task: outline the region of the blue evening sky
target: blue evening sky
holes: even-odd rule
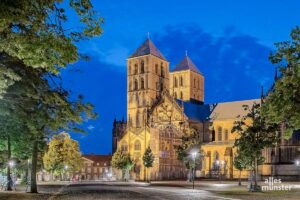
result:
[[[103,36],[78,43],[79,52],[90,55],[91,60],[87,62],[83,61],[76,63],[69,69],[62,72],[64,83],[74,94],[83,94],[86,100],[95,105],[95,110],[99,115],[98,119],[86,122],[84,126],[89,133],[85,135],[73,134],[71,136],[79,141],[83,153],[91,153],[106,154],[111,153],[111,131],[114,118],[120,119],[126,115],[126,58],[147,38],[147,32],[150,32],[150,38],[170,62],[171,69],[183,58],[185,50],[205,77],[205,102],[210,103],[258,98],[260,94],[260,86],[267,88],[271,85],[274,75],[274,68],[268,60],[269,53],[275,49],[273,43],[288,40],[291,29],[300,23],[300,1],[294,0],[285,1],[279,0],[212,0],[208,1],[202,0],[150,0],[146,1],[138,0],[92,0],[94,7],[105,20]],[[76,24],[71,17],[68,26],[75,28]]]

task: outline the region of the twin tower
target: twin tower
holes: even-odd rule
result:
[[[127,124],[128,128],[141,128],[145,126],[147,114],[148,111],[162,95],[168,93],[172,98],[193,103],[204,103],[204,77],[188,56],[186,55],[180,63],[176,65],[174,69],[170,72],[169,67],[169,63],[159,50],[156,47],[150,39],[147,39],[127,60]]]

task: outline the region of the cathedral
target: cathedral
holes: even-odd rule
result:
[[[202,163],[197,167],[197,177],[215,178],[221,176],[225,179],[239,178],[239,171],[233,167],[235,151],[233,147],[237,134],[231,132],[234,122],[246,114],[242,106],[247,105],[251,106],[255,102],[260,104],[260,99],[208,104],[204,104],[204,76],[187,54],[183,56],[182,60],[170,70],[170,64],[149,38],[127,59],[127,121],[114,121],[112,142],[113,153],[118,149],[130,154],[135,161],[135,165],[131,173],[131,178],[135,180],[146,180],[146,177],[155,180],[186,178],[187,172],[184,165],[177,158],[174,146],[180,145],[182,136],[196,135],[202,145],[198,152],[203,152]],[[292,179],[298,177],[298,169],[294,162],[299,158],[300,145],[299,140],[299,133],[295,133],[291,139],[287,140],[283,138],[276,147],[263,150],[263,154],[265,158],[265,163],[259,167],[259,175],[264,176],[274,176]],[[142,158],[145,150],[149,145],[155,157],[153,167],[149,169],[144,168]],[[242,172],[242,178],[247,178],[250,174],[246,170]]]

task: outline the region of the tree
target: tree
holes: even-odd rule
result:
[[[201,149],[201,143],[195,131],[193,134],[187,135],[182,136],[182,141],[181,145],[174,146],[177,155],[177,159],[182,162],[189,171],[189,181],[191,181],[193,176],[191,175],[194,175],[193,169],[195,168],[199,161],[202,157],[202,153],[201,152],[197,152]],[[196,151],[197,153],[197,158],[195,161],[194,157],[193,159],[191,153],[192,151]]]
[[[76,98],[70,98],[70,93],[55,82],[55,77],[47,72],[43,69],[32,70],[32,69],[24,66],[20,61],[12,60],[10,64],[11,67],[22,79],[9,87],[7,91],[0,100],[0,103],[5,106],[4,112],[8,117],[14,113],[18,113],[18,118],[26,128],[28,137],[30,137],[31,145],[31,158],[32,165],[31,170],[31,192],[37,192],[36,179],[36,174],[38,166],[38,162],[40,157],[39,153],[43,150],[43,145],[48,137],[64,130],[69,131],[82,132],[83,130],[79,129],[78,125],[87,119],[94,118],[97,116],[93,112],[93,106],[89,103],[85,103],[82,96],[80,95]],[[4,57],[6,60],[11,58]]]
[[[277,51],[270,55],[271,62],[279,67],[281,75],[276,81],[271,91],[270,91],[262,108],[262,113],[265,117],[268,122],[273,122],[284,125],[284,134],[286,138],[290,138],[294,130],[300,129],[300,63],[300,28],[298,26],[292,30],[290,35],[292,40],[283,42],[276,43]]]
[[[250,164],[248,163],[252,161],[247,159],[248,157],[243,156],[243,152],[242,154],[238,149],[236,153],[236,155],[235,153],[233,164],[236,169],[239,170],[239,180],[238,185],[241,186],[241,174],[242,170],[248,169],[247,168]]]
[[[247,160],[247,167],[253,171],[254,186],[249,189],[255,191],[259,189],[257,182],[257,171],[258,165],[263,163],[264,159],[262,155],[262,150],[266,147],[271,147],[275,145],[277,141],[277,132],[278,126],[275,124],[270,124],[266,123],[265,119],[261,116],[260,111],[260,104],[254,103],[251,108],[247,105],[243,105],[244,110],[248,113],[239,120],[234,122],[234,126],[231,132],[236,132],[239,134],[239,138],[236,139],[234,146],[238,148],[240,155],[243,159]],[[252,187],[252,180],[251,185]]]
[[[60,175],[62,179],[62,175],[65,171],[65,167],[68,166],[68,171],[77,171],[81,168],[82,160],[78,142],[72,139],[68,133],[63,132],[59,134],[54,136],[53,136],[48,146],[48,150],[47,151],[44,155],[43,160],[44,166],[46,170],[50,171],[56,175]]]
[[[45,1],[33,0],[29,1],[25,0],[2,0],[0,3],[0,50],[1,54],[6,54],[23,62],[25,66],[35,68],[42,68],[46,71],[54,74],[58,74],[60,69],[65,67],[70,63],[76,62],[79,58],[84,56],[79,54],[75,44],[81,40],[88,39],[94,36],[99,36],[102,32],[102,28],[103,20],[94,10],[90,0],[49,0]],[[0,69],[0,95],[15,81],[19,80],[21,77],[4,64]],[[67,19],[72,16],[73,19],[78,19],[76,27],[67,27]],[[73,9],[79,18],[74,17],[74,15],[67,15],[66,9]]]
[[[143,157],[143,161],[144,167],[149,168],[153,166],[153,163],[155,158],[149,145],[148,147],[144,153]],[[146,179],[148,179],[147,176]]]
[[[117,150],[114,154],[112,158],[112,163],[111,161],[112,166],[120,170],[122,170],[122,176],[125,181],[127,181],[129,178],[129,172],[132,168],[134,165],[134,161],[131,159],[130,154],[125,153],[120,150]]]

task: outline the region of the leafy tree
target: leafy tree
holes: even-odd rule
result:
[[[239,138],[236,139],[234,146],[238,148],[241,157],[246,160],[247,167],[253,171],[254,188],[250,188],[255,191],[259,188],[257,184],[257,169],[258,165],[263,163],[264,159],[262,155],[262,150],[266,147],[272,147],[277,141],[277,132],[276,134],[278,128],[276,124],[267,124],[265,120],[260,113],[260,104],[254,103],[251,108],[247,105],[243,105],[244,110],[247,111],[247,114],[237,121],[235,121],[234,126],[231,132],[236,132],[239,134]]]
[[[290,35],[292,40],[283,42],[276,43],[277,51],[270,55],[270,59],[273,64],[276,64],[280,71],[281,75],[276,81],[271,91],[270,91],[262,108],[262,113],[266,118],[268,122],[282,123],[285,129],[284,134],[286,138],[291,137],[294,130],[300,129],[300,63],[300,28],[298,26],[292,30]]]
[[[38,164],[38,160],[41,156],[41,151],[43,151],[43,145],[48,137],[63,130],[79,132],[84,130],[79,129],[78,125],[87,119],[97,117],[92,111],[93,107],[90,103],[85,103],[82,96],[78,96],[78,98],[70,98],[70,93],[61,87],[52,75],[41,69],[32,70],[31,68],[26,67],[18,61],[13,60],[10,64],[11,67],[22,79],[8,88],[7,92],[0,101],[1,105],[6,105],[1,109],[7,116],[11,116],[14,112],[18,114],[18,119],[25,127],[26,133],[31,142],[30,149],[31,147],[31,160],[32,164],[31,171],[31,192],[37,192],[36,181],[36,175]],[[4,126],[4,124],[0,124],[0,126]],[[6,132],[10,134],[9,130]]]
[[[129,178],[129,173],[132,168],[134,165],[134,161],[131,159],[130,154],[125,153],[120,150],[117,150],[114,154],[111,162],[113,167],[118,168],[116,169],[122,170],[122,175],[124,180],[127,181]]]
[[[149,168],[153,166],[153,163],[155,158],[149,145],[145,152],[143,156],[143,161],[144,167]],[[148,179],[147,176],[146,179]]]
[[[55,74],[59,73],[60,68],[65,67],[70,63],[76,62],[81,57],[75,44],[79,41],[100,35],[103,32],[101,26],[103,21],[94,10],[90,0],[47,0],[47,1],[33,0],[29,1],[25,0],[2,0],[0,3],[0,54],[6,54],[23,62],[25,66],[36,68],[42,68],[46,71]],[[15,73],[4,63],[0,69],[0,96],[13,82],[22,78]],[[66,13],[66,9],[73,9],[79,18],[77,18],[72,15],[72,19],[78,19],[76,27],[68,27],[67,20],[71,15]]]
[[[68,166],[68,171],[76,171],[80,169],[81,168],[82,160],[78,142],[72,139],[68,133],[63,132],[59,134],[54,136],[53,137],[48,145],[48,149],[47,151],[44,155],[43,160],[44,166],[46,170],[50,171],[56,175],[62,175],[65,169],[65,166]]]
[[[196,133],[194,132],[193,134],[182,136],[182,141],[181,145],[174,146],[177,155],[177,159],[182,162],[189,171],[190,176],[189,180],[191,181],[192,174],[193,172],[192,170],[195,168],[199,161],[202,157],[202,153],[200,152],[198,152],[201,148],[201,144],[199,139]],[[193,157],[192,159],[191,151],[197,151],[197,159],[195,161]]]
[[[236,169],[239,170],[239,180],[238,185],[241,186],[241,172],[246,169],[250,165],[251,161],[251,160],[246,159],[249,158],[242,155],[244,154],[238,150],[235,155],[234,158],[233,164]]]

